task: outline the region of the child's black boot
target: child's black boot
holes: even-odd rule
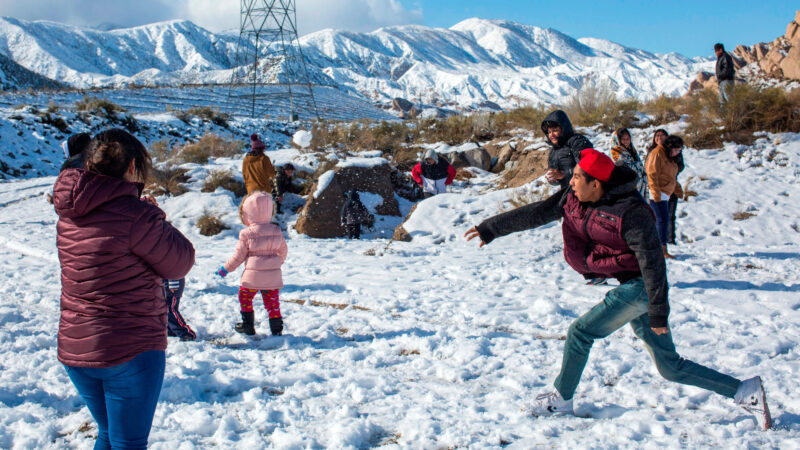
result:
[[[254,320],[254,312],[241,312],[242,322],[237,323],[235,326],[235,332],[242,333],[248,335],[255,335]]]
[[[270,329],[273,336],[281,336],[283,328],[283,321],[281,317],[276,318],[270,318],[269,323]]]

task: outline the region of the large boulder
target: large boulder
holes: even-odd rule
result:
[[[453,151],[446,154],[454,168],[475,167],[486,171],[490,170],[491,166],[492,158],[488,151],[476,144],[474,147],[462,150]]]
[[[792,79],[800,79],[800,45],[794,45],[788,52],[786,56],[780,63],[780,67],[784,77]]]
[[[501,187],[518,187],[526,184],[542,176],[547,169],[548,157],[550,148],[547,144],[543,144],[535,148],[530,147],[515,153],[512,159],[505,164],[505,170],[503,174],[503,181]]]
[[[392,109],[403,112],[409,112],[414,107],[414,103],[402,98],[398,97],[393,99],[392,104]]]
[[[297,232],[316,238],[331,238],[344,236],[346,231],[340,222],[341,209],[345,201],[344,193],[352,189],[365,193],[377,194],[383,200],[375,206],[375,212],[380,215],[400,216],[400,212],[391,181],[392,170],[387,160],[380,158],[350,158],[341,162],[333,169],[320,176],[299,215],[295,228]]]

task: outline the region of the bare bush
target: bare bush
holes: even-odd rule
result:
[[[96,97],[84,96],[84,98],[76,102],[75,106],[78,111],[92,114],[113,120],[117,118],[117,114],[127,111],[124,108],[112,102],[105,99],[101,99]]]
[[[207,236],[213,236],[218,234],[225,230],[230,229],[230,228],[222,222],[219,216],[205,209],[202,215],[198,220],[197,224],[200,234]]]
[[[636,113],[639,108],[639,103],[635,99],[617,100],[616,95],[608,84],[590,84],[579,90],[569,98],[563,108],[574,125],[587,126],[601,125],[603,129],[609,131],[621,127],[629,127],[636,122]]]
[[[162,195],[173,196],[179,196],[189,191],[184,184],[188,182],[190,178],[186,175],[187,169],[170,166],[162,169],[154,168],[150,171],[150,175],[147,183],[145,187],[145,192],[151,195],[158,196]]]
[[[200,139],[193,143],[184,145],[181,149],[178,158],[185,163],[189,163],[206,164],[210,157],[232,157],[241,154],[245,142],[226,139],[218,135],[211,133],[206,133]]]
[[[232,170],[212,170],[205,180],[201,189],[202,192],[215,192],[219,187],[232,192],[238,197],[243,197],[246,193],[246,189],[245,184],[233,177]]]

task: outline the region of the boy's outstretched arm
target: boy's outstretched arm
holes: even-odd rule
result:
[[[563,214],[563,200],[568,190],[561,190],[544,200],[529,204],[487,219],[478,225],[469,229],[465,234],[468,241],[476,237],[480,237],[481,243],[479,247],[489,243],[496,238],[516,232],[535,228],[559,219]]]

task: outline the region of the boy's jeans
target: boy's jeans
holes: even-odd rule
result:
[[[94,449],[129,448],[146,448],[147,442],[163,381],[165,369],[165,352],[153,350],[141,353],[128,362],[107,368],[90,368],[65,366],[69,377],[87,406],[98,427],[98,436],[95,443]]]
[[[572,398],[579,382],[594,340],[604,338],[629,322],[635,334],[643,341],[652,357],[660,374],[667,380],[711,390],[726,397],[733,398],[740,384],[739,380],[682,358],[677,354],[672,338],[671,332],[661,335],[655,334],[650,327],[647,311],[648,301],[642,278],[640,277],[629,281],[608,292],[604,300],[574,322],[570,327],[565,345],[561,371],[554,385],[564,399],[568,400]]]

